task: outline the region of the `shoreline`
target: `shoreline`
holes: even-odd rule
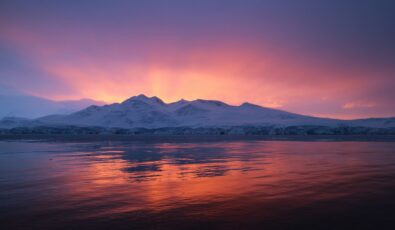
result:
[[[354,141],[357,142],[395,142],[395,135],[171,135],[151,134],[133,135],[111,134],[89,134],[75,135],[53,134],[2,134],[0,137],[0,141],[21,141],[54,142],[91,142],[114,141],[143,142],[211,142],[234,141],[304,141],[308,142],[315,141],[340,142]]]

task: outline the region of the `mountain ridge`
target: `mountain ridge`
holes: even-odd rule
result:
[[[97,101],[90,99],[68,100],[62,101],[56,101],[30,95],[22,94],[8,94],[0,93],[0,118],[9,117],[23,117],[27,118],[32,119],[38,118],[50,114],[69,114],[80,110],[85,108],[89,105],[96,104],[101,105],[105,104],[103,102]]]
[[[343,120],[326,118],[322,118],[298,114],[271,108],[264,107],[246,102],[237,106],[228,104],[221,101],[199,99],[191,101],[182,99],[178,101],[170,103],[166,103],[156,96],[148,97],[144,94],[140,94],[129,98],[120,103],[115,103],[101,106],[93,105],[68,115],[51,115],[42,117],[28,121],[24,120],[15,121],[13,126],[12,119],[8,118],[5,123],[4,119],[0,121],[0,127],[36,126],[40,125],[53,126],[67,125],[87,127],[122,128],[128,129],[137,128],[143,128],[154,129],[170,127],[188,127],[192,128],[211,127],[254,126],[275,126],[279,127],[300,126],[323,126],[328,127],[351,126],[356,127],[356,126],[380,128],[395,127],[395,118],[379,118],[348,120]]]

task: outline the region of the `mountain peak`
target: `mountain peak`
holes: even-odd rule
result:
[[[199,103],[207,105],[215,106],[220,107],[225,106],[229,106],[229,105],[221,101],[213,100],[206,100],[202,99],[198,99],[192,102],[197,103]]]
[[[171,103],[171,104],[175,105],[173,104],[183,104],[190,103],[190,101],[183,99],[181,99],[175,102]]]
[[[261,106],[247,102],[243,102],[245,103],[241,104],[241,107],[261,107]]]
[[[263,107],[246,102],[239,106],[229,105],[220,101],[199,99],[192,101],[181,100],[167,104],[157,97],[149,97],[143,94],[141,94],[130,98],[119,104],[118,103],[101,106],[92,106],[69,115],[61,115],[45,117],[30,121],[23,121],[12,119],[0,120],[0,127],[21,127],[43,125],[62,125],[85,126],[126,128],[147,128],[200,127],[221,127],[244,126],[277,126],[281,127],[300,126],[313,126],[320,127],[324,126],[337,127],[338,125],[376,127],[395,127],[395,121],[386,119],[381,120],[377,119],[348,121],[319,118],[295,114],[280,110]]]
[[[140,94],[136,96],[134,96],[131,98],[138,99],[142,99],[145,100],[150,98],[148,97],[144,94]]]
[[[153,104],[160,105],[165,105],[165,103],[159,98],[155,96],[151,97],[149,97],[143,94],[138,94],[140,95],[134,96],[128,99],[121,103],[127,103],[133,101],[138,101],[145,102],[145,103],[153,105]]]

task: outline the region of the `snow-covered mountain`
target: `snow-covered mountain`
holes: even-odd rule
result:
[[[53,125],[95,126],[109,128],[148,128],[150,129],[168,127],[189,127],[193,128],[204,127],[250,126],[277,126],[281,127],[305,125],[334,127],[341,126],[357,126],[385,128],[388,127],[395,127],[395,118],[383,119],[373,119],[351,120],[352,121],[321,118],[301,115],[275,109],[267,108],[248,103],[245,103],[239,106],[232,106],[220,101],[198,99],[193,101],[182,100],[172,103],[165,103],[160,99],[156,97],[148,97],[144,95],[140,95],[129,98],[121,103],[117,103],[101,106],[90,106],[84,109],[69,115],[53,115],[35,119],[32,125]]]
[[[21,117],[33,119],[52,114],[69,114],[80,110],[85,108],[90,105],[94,104],[99,105],[103,105],[104,103],[88,99],[77,100],[63,101],[55,101],[29,95],[19,94],[4,94],[4,92],[0,92],[0,118],[7,117]]]

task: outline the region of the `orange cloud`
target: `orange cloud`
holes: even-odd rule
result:
[[[344,117],[344,110],[365,107],[373,108],[375,104],[359,102],[367,89],[371,88],[375,80],[368,71],[328,66],[318,61],[311,62],[300,53],[293,53],[271,47],[263,43],[258,45],[233,41],[214,40],[209,44],[192,47],[178,46],[171,41],[150,39],[141,43],[137,46],[125,38],[110,35],[110,41],[115,40],[119,43],[106,44],[107,39],[96,41],[96,35],[74,28],[76,32],[81,32],[79,38],[63,38],[61,33],[57,33],[56,39],[51,39],[28,29],[8,26],[2,36],[16,45],[28,56],[37,67],[53,78],[73,89],[73,93],[60,91],[56,93],[32,90],[27,92],[35,95],[58,100],[88,98],[109,102],[119,102],[131,96],[142,93],[157,96],[168,102],[176,101],[182,98],[190,100],[200,98],[222,100],[231,104],[239,104],[247,101],[269,107],[279,108],[301,113],[319,115],[328,114],[332,117]],[[349,113],[346,117],[352,117]]]
[[[343,105],[343,108],[346,109],[365,108],[372,108],[377,106],[377,104],[372,102],[366,102],[358,101],[356,102],[349,102]]]

